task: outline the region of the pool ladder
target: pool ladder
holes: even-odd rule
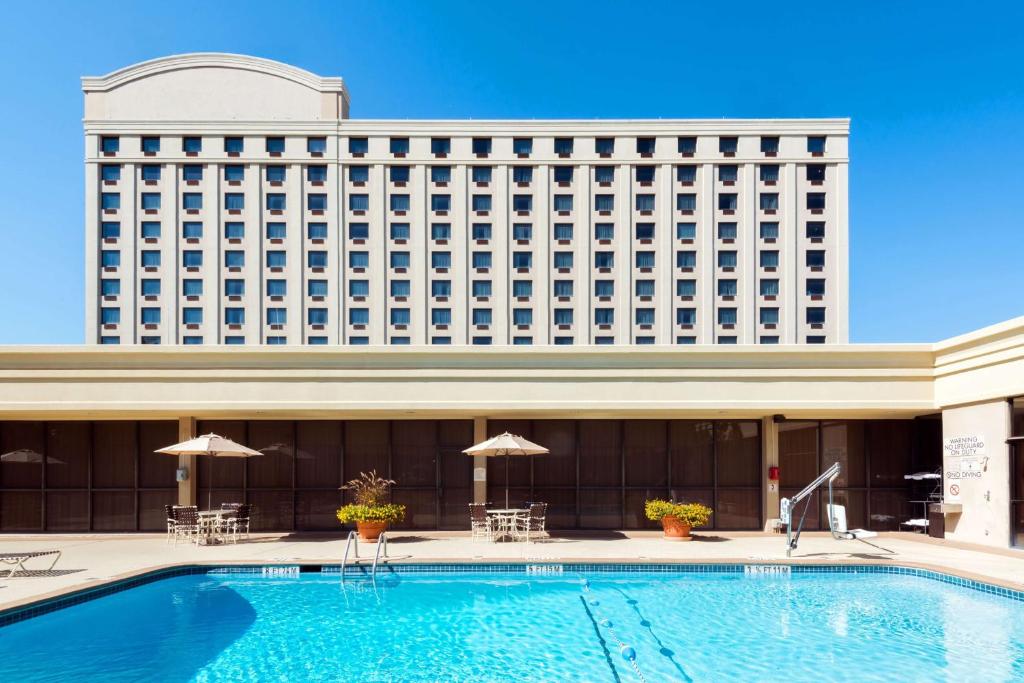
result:
[[[345,572],[349,556],[349,551],[354,547],[355,552],[353,558],[354,564],[358,564],[359,560],[358,539],[358,535],[356,531],[350,531],[347,537],[346,544],[340,571],[342,583],[345,579]],[[382,532],[378,538],[376,550],[371,569],[371,578],[375,578],[377,569],[381,556],[382,549],[385,562],[388,558],[387,545],[387,532]]]

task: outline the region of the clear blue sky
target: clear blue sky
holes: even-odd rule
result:
[[[4,120],[0,132],[0,343],[79,343],[83,341],[83,185],[80,75],[98,75],[150,57],[193,51],[227,51],[268,57],[347,80],[356,118],[764,117],[851,116],[851,339],[858,342],[931,341],[1024,314],[1024,48],[1022,3],[854,3],[740,2],[721,3],[553,2],[340,2],[8,3],[0,26],[0,68]]]

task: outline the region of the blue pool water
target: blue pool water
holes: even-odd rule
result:
[[[734,573],[567,572],[558,576],[532,576],[521,573],[452,573],[388,575],[372,584],[361,578],[341,584],[337,575],[311,573],[279,578],[248,574],[194,574],[167,578],[0,628],[0,681],[574,681],[723,681],[1024,681],[1024,602],[916,576],[873,573],[795,573],[791,576],[752,577]],[[619,640],[634,648],[636,671],[620,653]]]

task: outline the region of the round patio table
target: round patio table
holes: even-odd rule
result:
[[[528,517],[530,511],[520,508],[513,509],[490,509],[486,510],[487,515],[494,520],[495,536],[495,540],[508,536],[515,538],[517,534],[516,525],[517,520]]]

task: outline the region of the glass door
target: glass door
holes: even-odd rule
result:
[[[1011,447],[1012,451],[1011,458],[1012,471],[1011,492],[1011,541],[1014,547],[1024,547],[1024,441],[1013,441]]]

